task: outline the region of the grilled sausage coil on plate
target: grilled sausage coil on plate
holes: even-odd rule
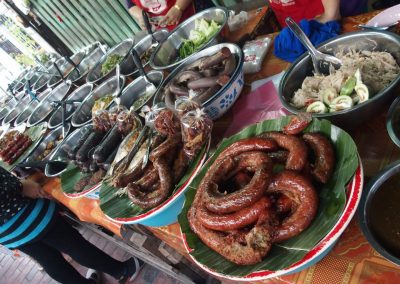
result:
[[[271,247],[275,243],[284,241],[296,236],[309,227],[317,213],[319,199],[312,181],[326,183],[332,175],[335,165],[335,159],[333,147],[328,138],[318,133],[306,133],[302,137],[276,132],[267,132],[255,137],[242,139],[231,144],[222,151],[210,166],[201,181],[197,190],[196,195],[187,215],[191,230],[198,236],[203,243],[227,259],[239,265],[247,265],[259,263],[268,253]],[[297,134],[308,125],[300,124],[292,127],[289,132]],[[315,156],[315,163],[308,162],[309,152],[313,152]],[[286,169],[278,171],[273,167],[278,164],[284,164]]]

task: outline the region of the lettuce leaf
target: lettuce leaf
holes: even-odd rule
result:
[[[203,19],[195,19],[195,29],[191,30],[188,39],[184,41],[179,50],[179,54],[181,59],[182,59],[192,54],[201,48],[205,43],[209,41],[211,37],[215,35],[220,29],[221,25],[213,20],[210,22],[202,18]]]

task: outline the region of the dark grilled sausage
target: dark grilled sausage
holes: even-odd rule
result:
[[[243,228],[256,222],[263,211],[271,205],[269,200],[267,197],[263,197],[251,205],[233,213],[227,214],[216,214],[211,212],[207,210],[205,206],[200,206],[198,213],[198,217],[203,226],[207,227],[207,228],[219,231],[225,231],[239,229]]]
[[[286,169],[290,170],[301,171],[304,167],[307,161],[307,147],[304,142],[298,137],[277,132],[266,132],[268,133],[261,134],[260,137],[268,138],[272,139],[281,147],[289,151],[289,154],[285,165]]]
[[[332,144],[324,135],[317,133],[307,133],[303,135],[303,138],[306,142],[311,148],[314,152],[316,157],[314,168],[311,172],[314,178],[318,181],[322,183],[327,183],[331,176],[334,170],[335,162],[335,156]]]
[[[280,242],[286,240],[299,234],[308,227],[316,216],[318,205],[318,197],[315,190],[310,181],[294,171],[289,171],[285,170],[277,175],[269,186],[267,192],[270,193],[278,193],[283,194],[290,198],[292,202],[292,212],[276,229],[274,240],[274,242]]]

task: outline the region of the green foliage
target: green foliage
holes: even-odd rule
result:
[[[34,60],[30,57],[24,54],[13,54],[14,59],[20,64],[26,67],[29,66],[33,66],[35,64]]]

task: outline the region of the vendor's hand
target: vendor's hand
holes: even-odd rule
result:
[[[172,7],[164,17],[158,23],[160,27],[166,27],[164,26],[174,25],[178,24],[180,20],[182,15],[182,11],[176,8],[177,7]]]
[[[44,189],[37,183],[33,181],[29,180],[22,180],[21,182],[23,186],[22,193],[23,196],[28,197],[33,199],[42,198],[46,198],[50,199],[51,197],[51,195],[50,195],[44,191]]]
[[[142,14],[142,8],[141,10],[138,6],[134,6],[129,9],[129,13],[132,15],[136,22],[140,27],[143,31],[144,30],[146,29],[144,21]]]

